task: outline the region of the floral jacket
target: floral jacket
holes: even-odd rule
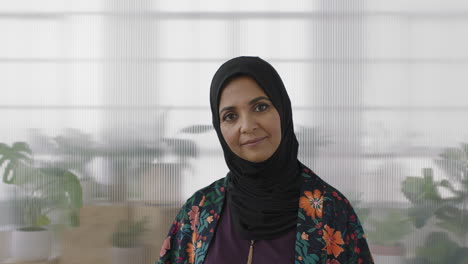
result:
[[[306,167],[302,167],[303,183],[299,200],[298,218],[295,251],[295,264],[370,264],[374,263],[368,247],[362,227],[350,203],[341,193],[321,179]],[[198,191],[187,201],[178,214],[163,244],[157,264],[199,264],[203,263],[222,211],[225,197],[226,179],[223,178]]]

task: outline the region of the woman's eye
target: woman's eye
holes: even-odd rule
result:
[[[256,104],[255,111],[260,112],[262,112],[266,110],[266,108],[267,110],[269,106],[266,104],[258,104],[257,106]]]
[[[225,121],[231,121],[235,119],[235,114],[231,113],[229,113],[225,115],[224,114],[223,119]]]

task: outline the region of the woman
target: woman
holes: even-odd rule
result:
[[[290,100],[280,77],[273,67],[265,61],[256,57],[237,57],[223,64],[216,73],[211,84],[210,99],[213,124],[224,152],[225,160],[229,169],[227,176],[196,192],[185,204],[177,216],[161,249],[159,263],[224,263],[250,263],[254,264],[277,263],[373,263],[363,231],[358,219],[348,200],[338,191],[322,180],[297,159],[298,143],[294,133]]]

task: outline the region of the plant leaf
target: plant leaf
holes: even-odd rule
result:
[[[36,226],[40,227],[49,225],[51,222],[49,218],[44,214],[42,214],[38,216],[35,221],[35,226]]]
[[[16,173],[13,169],[14,169],[16,164],[11,161],[10,161],[5,168],[3,176],[3,182],[7,184],[13,184],[15,183]],[[11,176],[11,177],[8,176],[12,175]]]
[[[30,157],[32,153],[27,143],[23,142],[14,142],[11,147],[3,143],[0,144],[0,155],[2,156],[2,160],[1,164],[9,160],[9,162],[3,174],[3,182],[7,184],[14,184],[16,176],[16,171],[15,171],[19,164],[23,163],[28,165],[32,162],[32,158]]]
[[[437,184],[433,181],[433,177],[430,175],[425,175],[424,178],[418,177],[407,177],[405,181],[402,184],[402,191],[406,198],[412,202],[417,204],[418,203],[423,203],[428,200],[435,201],[440,201],[441,199],[440,195],[437,188]]]
[[[426,259],[432,264],[449,263],[457,263],[452,261],[454,256],[457,252],[459,247],[456,243],[449,238],[447,234],[440,232],[434,232],[429,234],[426,240],[424,247],[417,250],[417,255],[421,256]]]
[[[214,128],[210,125],[194,125],[183,128],[179,131],[182,133],[199,134],[204,133],[213,129]]]
[[[197,157],[198,155],[198,148],[196,144],[192,140],[184,139],[169,138],[165,138],[161,140],[170,146],[178,156],[183,157]]]
[[[77,176],[69,171],[59,168],[41,168],[40,170],[42,173],[56,177],[56,184],[59,184],[54,188],[60,188],[59,190],[65,194],[67,198],[67,207],[75,208],[77,209],[82,207],[82,188]]]

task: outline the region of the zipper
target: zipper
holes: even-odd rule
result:
[[[256,241],[252,240],[251,239],[250,244],[249,254],[248,257],[247,264],[252,264],[253,252],[254,246],[254,242]]]

